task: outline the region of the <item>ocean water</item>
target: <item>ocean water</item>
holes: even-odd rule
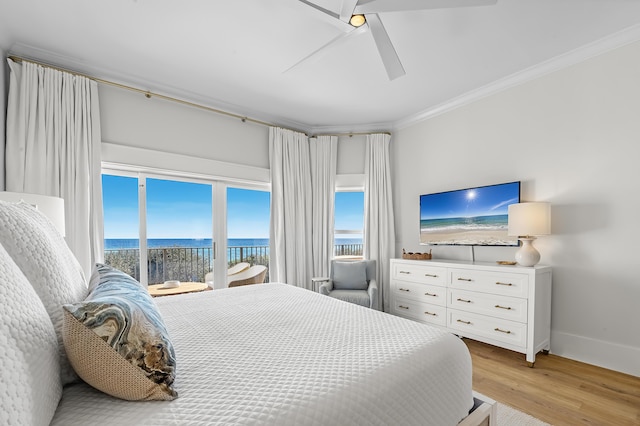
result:
[[[502,215],[467,217],[440,219],[421,220],[420,225],[420,244],[461,245],[513,246],[519,245],[517,238],[508,236],[508,215]]]
[[[436,233],[456,231],[498,231],[507,230],[508,226],[508,215],[502,215],[483,216],[471,217],[465,217],[438,219],[424,219],[420,221],[420,225],[421,233]]]
[[[212,247],[212,239],[148,239],[147,244],[148,248],[169,248],[173,247],[186,248],[199,248]],[[105,239],[105,250],[132,249],[139,248],[139,239]],[[269,246],[269,239],[227,239],[227,245],[229,248],[234,247],[244,247]],[[335,245],[356,244],[362,244],[362,239],[358,238],[336,238]]]

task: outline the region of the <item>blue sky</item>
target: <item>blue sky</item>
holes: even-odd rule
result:
[[[212,193],[210,185],[147,178],[147,238],[212,238]],[[103,199],[105,223],[105,239],[138,238],[138,189],[137,178],[108,175],[103,175]],[[227,188],[227,226],[228,238],[269,238],[270,192],[237,188]],[[362,229],[363,217],[363,193],[338,193],[336,200],[336,229]]]
[[[506,184],[431,194],[421,195],[420,214],[421,220],[443,218],[470,217],[507,214],[509,204],[517,203],[519,198],[519,182],[515,182]]]

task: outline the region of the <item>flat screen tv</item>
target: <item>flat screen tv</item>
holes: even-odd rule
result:
[[[520,181],[430,194],[420,195],[420,244],[427,245],[470,245],[493,246],[516,246],[520,243],[516,237],[508,237],[508,205],[520,202]]]

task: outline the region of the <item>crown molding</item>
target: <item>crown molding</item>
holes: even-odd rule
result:
[[[397,121],[393,123],[393,130],[402,129],[472,103],[481,99],[552,73],[569,67],[613,50],[640,40],[640,25],[634,25],[618,32],[543,62],[495,81],[416,114]]]
[[[113,70],[90,65],[80,59],[62,55],[23,44],[15,44],[8,49],[8,54],[40,61],[98,78],[112,81],[119,84],[130,85],[164,95],[185,100],[245,117],[306,133],[310,135],[389,132],[410,126],[464,106],[486,97],[571,66],[620,47],[640,40],[640,23],[586,45],[495,81],[420,112],[395,121],[353,125],[327,126],[314,126],[259,111],[251,110],[215,99],[208,98],[196,93],[158,83],[145,78],[135,76]]]

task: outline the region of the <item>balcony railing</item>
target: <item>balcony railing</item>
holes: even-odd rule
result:
[[[204,282],[205,275],[213,270],[213,252],[211,247],[186,248],[182,247],[168,247],[164,248],[148,248],[148,284],[157,284],[169,280],[177,280],[185,282]],[[228,268],[240,262],[269,266],[269,246],[231,246],[226,249]],[[139,257],[139,249],[110,249],[105,251],[105,263],[123,271],[137,280],[140,280]],[[362,255],[362,244],[335,245],[335,256],[357,256]],[[264,282],[269,282],[269,274],[268,269]]]
[[[334,256],[362,256],[363,252],[363,248],[362,244],[341,244],[339,245],[335,245],[334,250]]]

